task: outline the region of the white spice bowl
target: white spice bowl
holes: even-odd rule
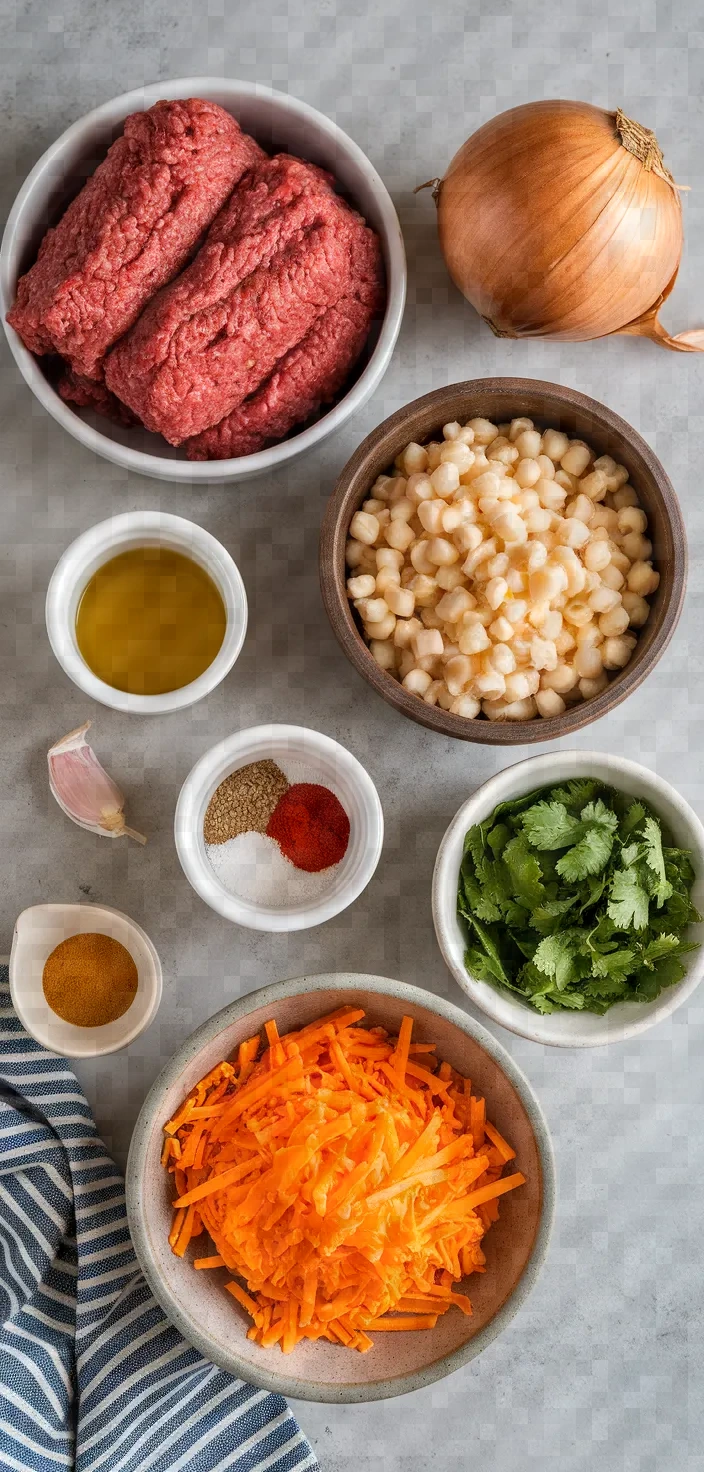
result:
[[[457,911],[457,887],[466,831],[489,817],[499,803],[575,778],[591,777],[635,799],[643,798],[668,828],[678,846],[689,851],[695,875],[691,898],[698,911],[704,914],[704,828],[694,811],[669,783],[644,766],[619,756],[592,751],[564,750],[515,763],[483,784],[459,809],[443,837],[437,854],[432,887],[432,911],[438,943],[450,973],[477,1008],[509,1030],[534,1042],[563,1047],[581,1048],[625,1041],[658,1024],[688,1000],[704,976],[704,922],[690,925],[686,938],[700,947],[685,956],[686,975],[651,1002],[626,1001],[615,1004],[603,1016],[574,1010],[541,1015],[518,995],[470,976],[464,965],[466,939]]]
[[[391,197],[377,171],[358,145],[328,117],[303,101],[259,83],[227,78],[192,76],[155,83],[115,97],[73,123],[39,159],[22,186],[9,215],[0,248],[0,310],[13,358],[32,393],[53,418],[81,445],[122,468],[172,483],[227,483],[270,472],[311,449],[334,432],[367,402],[387,370],[401,326],[406,292],[406,258],[400,225]],[[380,236],[386,273],[387,299],[383,318],[355,370],[348,390],[319,418],[281,442],[249,456],[210,462],[188,462],[185,452],[139,426],[124,428],[86,410],[77,411],[62,400],[46,373],[46,360],[34,358],[4,318],[15,300],[18,277],[31,266],[41,240],[98,165],[130,114],[151,108],[159,100],[198,97],[222,105],[269,152],[286,151],[332,171],[345,194]]]
[[[15,923],[9,968],[11,998],[16,1012],[26,1030],[40,1044],[54,1053],[73,1058],[92,1058],[119,1051],[135,1040],[154,1021],[162,996],[162,969],[158,954],[152,942],[139,925],[122,912],[107,906],[71,903],[50,903],[33,906],[22,912]],[[63,1020],[49,1007],[44,994],[42,980],[45,963],[56,946],[75,935],[89,933],[107,935],[124,946],[133,958],[138,972],[137,992],[131,1006],[118,1018],[102,1027],[80,1027]]]
[[[177,852],[186,877],[205,903],[229,920],[244,927],[267,932],[290,932],[320,925],[348,907],[363,892],[375,872],[382,851],[384,829],[383,814],[376,788],[366,770],[352,754],[331,738],[312,729],[290,725],[264,725],[240,732],[218,743],[200,759],[184,782],[176,807],[175,836]],[[277,907],[235,895],[221,882],[209,860],[202,828],[208,804],[220,783],[238,769],[264,759],[274,760],[291,780],[322,784],[335,794],[350,819],[349,845],[340,863],[321,873],[319,896],[312,900],[283,899]]]
[[[191,706],[211,692],[229,673],[240,653],[246,635],[248,611],[243,581],[234,560],[221,543],[201,526],[180,517],[154,510],[116,515],[84,532],[65,550],[52,575],[46,597],[46,627],[53,652],[67,675],[90,697],[111,708],[135,715],[165,714]],[[226,628],[222,645],[209,667],[196,679],[183,687],[157,695],[135,695],[114,688],[94,674],[81,654],[76,637],[76,620],[80,599],[90,579],[101,566],[124,551],[148,546],[162,546],[187,556],[207,572],[220,592],[226,612]]]

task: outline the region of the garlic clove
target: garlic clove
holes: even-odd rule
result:
[[[142,843],[146,843],[146,838],[124,824],[124,798],[117,785],[101,765],[84,735],[92,724],[89,720],[84,725],[69,733],[48,751],[49,783],[53,796],[66,815],[79,826],[89,831],[112,837],[127,835]]]

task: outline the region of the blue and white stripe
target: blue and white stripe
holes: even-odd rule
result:
[[[3,1472],[53,1472],[66,1467],[81,1472],[272,1472],[299,1472],[317,1468],[317,1460],[282,1397],[240,1382],[209,1364],[172,1328],[152,1296],[139,1269],[128,1232],[123,1180],[98,1136],[87,1101],[65,1060],[46,1052],[25,1033],[11,1006],[6,966],[0,969],[0,1462]]]

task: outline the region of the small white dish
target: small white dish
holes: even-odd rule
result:
[[[33,906],[23,911],[16,921],[9,966],[10,991],[14,1008],[26,1030],[44,1047],[63,1056],[78,1058],[91,1058],[119,1051],[137,1038],[153,1021],[160,1003],[162,991],[162,968],[156,949],[142,928],[120,911],[102,905],[50,903]],[[44,964],[57,945],[75,934],[96,933],[110,936],[128,950],[138,969],[138,988],[132,1004],[121,1017],[101,1027],[80,1027],[62,1020],[47,1004],[42,985]]]
[[[365,154],[336,124],[306,103],[261,84],[230,79],[195,76],[143,86],[114,98],[76,121],[42,155],[26,179],[9,214],[0,250],[0,310],[13,357],[32,392],[54,419],[82,445],[121,467],[158,479],[189,484],[230,482],[269,472],[309,450],[333,433],[367,402],[386,372],[400,331],[406,295],[406,260],[402,233],[394,205],[384,183]],[[69,203],[120,131],[126,117],[163,99],[198,97],[221,105],[270,152],[287,151],[332,171],[345,193],[381,238],[387,281],[387,303],[379,335],[361,372],[344,397],[312,425],[274,446],[246,457],[201,463],[187,461],[184,449],[175,448],[140,427],[123,428],[85,410],[76,411],[61,399],[47,377],[41,359],[34,358],[4,318],[15,300],[17,279],[31,265],[48,224],[56,223],[61,207]]]
[[[64,552],[51,576],[46,599],[46,627],[53,652],[67,675],[90,697],[118,711],[143,715],[169,713],[195,704],[223,681],[240,654],[247,628],[247,600],[243,582],[234,560],[218,540],[197,524],[171,514],[155,512],[128,512],[108,519],[80,535]],[[76,618],[81,595],[98,567],[129,548],[159,545],[183,553],[205,569],[217,586],[225,606],[227,621],[224,640],[213,662],[198,679],[178,689],[154,696],[135,695],[113,688],[94,674],[81,655],[76,638]]]
[[[288,932],[320,925],[345,909],[362,893],[374,874],[382,851],[384,826],[381,804],[372,780],[354,756],[330,737],[311,729],[288,725],[265,725],[240,732],[217,744],[198,761],[181,788],[175,815],[175,841],[182,868],[195,891],[213,909],[236,924],[260,931]],[[203,834],[203,822],[210,799],[222,781],[239,768],[268,757],[279,764],[290,781],[309,781],[328,787],[338,798],[351,821],[348,847],[341,862],[320,874],[321,890],[316,899],[283,901],[278,905],[260,903],[232,893],[220,880],[209,860]]]
[[[438,944],[451,974],[478,1009],[511,1031],[534,1042],[564,1047],[585,1047],[602,1045],[635,1037],[670,1015],[690,997],[704,976],[704,923],[691,926],[689,938],[701,946],[683,958],[688,968],[682,981],[664,990],[652,1003],[624,1002],[612,1006],[604,1016],[576,1011],[540,1015],[516,996],[470,976],[464,966],[466,941],[457,913],[457,886],[466,830],[488,817],[499,803],[571,778],[592,776],[633,797],[644,797],[668,828],[679,846],[690,851],[696,876],[691,899],[700,913],[704,913],[704,828],[696,814],[671,785],[644,766],[621,757],[590,751],[560,751],[515,763],[482,785],[459,809],[441,841],[433,874],[432,910]]]

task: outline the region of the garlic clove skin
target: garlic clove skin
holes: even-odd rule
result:
[[[83,829],[109,837],[129,836],[144,844],[147,838],[124,825],[124,798],[117,785],[101,765],[84,736],[92,724],[89,720],[84,725],[69,733],[50,749],[47,757],[51,792],[64,813]]]

